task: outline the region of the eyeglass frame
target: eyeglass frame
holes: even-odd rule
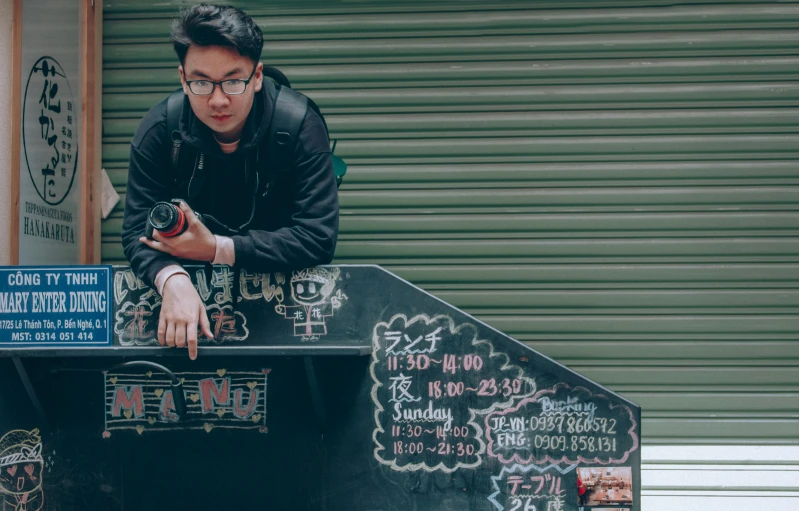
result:
[[[186,80],[185,82],[189,90],[193,95],[200,96],[209,96],[213,94],[216,87],[218,85],[223,94],[231,96],[242,95],[246,90],[248,85],[252,79],[256,70],[259,67],[256,65],[247,79],[230,79],[217,82],[208,79],[190,80]],[[239,81],[244,82],[244,90],[240,93],[234,93],[232,94],[225,91],[223,84],[232,81]],[[194,92],[191,86],[191,84],[197,82],[208,82],[212,84],[212,90],[207,94],[199,94]]]

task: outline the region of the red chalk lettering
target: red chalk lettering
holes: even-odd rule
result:
[[[246,419],[253,415],[258,399],[259,392],[258,389],[251,389],[249,393],[249,400],[246,408],[244,408],[242,403],[243,397],[243,389],[240,388],[235,390],[234,395],[234,409],[233,411],[235,416],[241,419]]]
[[[174,404],[172,392],[173,391],[169,390],[163,393],[159,409],[159,419],[168,422],[176,422],[179,420],[179,416],[172,412],[176,409]]]
[[[118,386],[114,394],[112,409],[112,417],[120,417],[123,410],[133,410],[136,419],[144,417],[143,393],[141,385],[133,386]]]
[[[214,405],[228,406],[230,399],[230,378],[223,378],[218,385],[214,378],[208,378],[200,380],[201,398],[203,413],[210,413],[214,411]]]

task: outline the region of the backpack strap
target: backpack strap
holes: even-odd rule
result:
[[[273,67],[265,66],[263,69],[264,76],[277,84],[281,90],[286,89],[292,90],[290,80],[278,69]],[[339,187],[346,172],[346,164],[337,156],[333,155],[334,165],[334,170],[336,178],[336,186]],[[309,97],[301,95],[307,103],[306,110],[310,108],[315,111],[322,122],[329,139],[329,130],[325,118],[317,104]],[[332,149],[331,154],[335,149],[335,141]]]
[[[282,88],[292,89],[291,84],[288,78],[279,69],[268,66],[264,66],[263,71],[264,76],[271,79]],[[324,126],[325,130],[329,138],[329,131],[324,116],[316,103],[310,98],[303,95],[308,104],[308,107],[312,108],[318,115]]]
[[[167,125],[167,134],[173,144],[171,156],[171,162],[174,169],[178,170],[181,141],[180,137],[175,134],[179,129],[179,124],[182,113],[185,95],[181,87],[172,92],[168,98],[167,103],[166,121]]]
[[[263,72],[264,76],[271,79],[279,85],[286,87],[291,88],[291,84],[289,80],[283,72],[278,69],[274,67],[268,66],[263,66]]]
[[[181,156],[182,138],[180,134],[180,121],[182,117],[185,95],[181,87],[172,92],[167,100],[167,110],[166,114],[167,134],[172,142],[171,161],[174,177],[173,196],[188,199],[194,199],[191,195],[191,179],[196,169],[202,170],[204,154],[183,151],[185,161],[181,162]]]
[[[271,119],[269,131],[266,168],[273,174],[289,170],[292,163],[292,159],[301,128],[309,106],[309,101],[305,96],[288,87],[278,86],[277,97]]]

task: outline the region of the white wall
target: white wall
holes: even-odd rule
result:
[[[799,446],[794,445],[772,446],[644,446],[642,450],[642,508],[646,511],[728,511],[735,510],[799,511]]]
[[[10,194],[9,185],[11,173],[11,122],[0,123],[0,265],[7,265],[9,261],[9,239],[11,231],[10,218]],[[19,77],[10,76],[12,48],[12,0],[0,0],[0,69],[5,70],[0,76],[0,98],[6,98],[0,102],[0,119],[10,119],[11,106],[10,102],[12,78],[19,79]]]

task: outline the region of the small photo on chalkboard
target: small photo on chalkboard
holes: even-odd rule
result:
[[[629,510],[633,503],[632,472],[632,467],[579,467],[577,471],[578,498],[580,507],[587,509],[602,509],[606,511],[623,510]],[[615,508],[610,506],[621,506]]]

